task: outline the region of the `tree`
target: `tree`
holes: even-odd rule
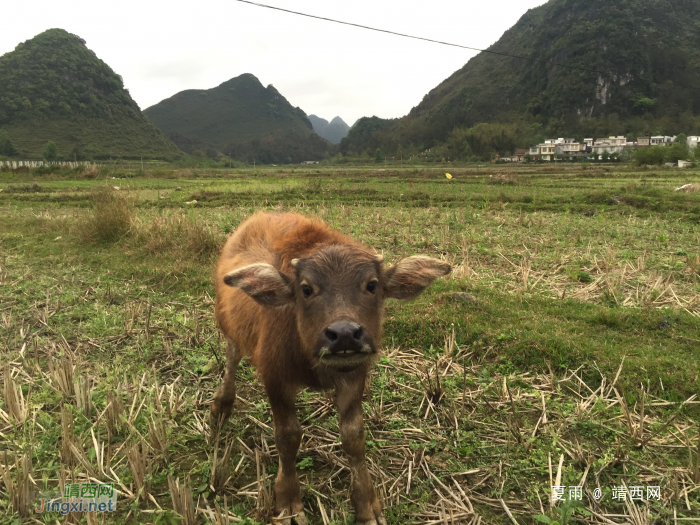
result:
[[[10,157],[17,156],[18,152],[12,142],[7,132],[3,130],[0,130],[0,155],[2,155]]]
[[[632,97],[633,107],[638,110],[642,113],[645,113],[652,109],[658,100],[649,98],[641,94],[637,94]]]
[[[665,161],[667,148],[663,146],[654,146],[650,147],[646,147],[637,149],[634,155],[635,161],[640,165],[660,165]]]
[[[52,141],[48,141],[43,151],[43,155],[44,159],[48,162],[55,162],[58,158],[58,150],[56,144]]]
[[[606,161],[610,159],[610,154],[608,150],[606,150],[602,153],[601,157],[603,161]]]
[[[689,154],[687,143],[685,142],[681,143],[677,142],[666,148],[665,154],[665,158],[666,162],[676,163],[680,160],[688,160]]]
[[[379,163],[382,162],[383,158],[380,148],[377,148],[375,154],[375,162]]]

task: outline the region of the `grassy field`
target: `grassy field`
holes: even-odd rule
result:
[[[272,487],[277,465],[269,405],[253,369],[244,362],[239,369],[237,410],[218,436],[210,432],[207,407],[223,373],[223,341],[213,321],[213,265],[224,238],[255,210],[295,211],[319,217],[384,254],[389,263],[411,254],[424,254],[449,260],[455,271],[414,302],[387,304],[384,347],[364,399],[369,467],[391,524],[568,523],[677,523],[700,514],[700,193],[674,192],[675,187],[700,180],[700,172],[609,167],[450,167],[451,181],[442,168],[266,168],[254,170],[176,170],[163,166],[142,173],[124,168],[77,173],[0,173],[0,357],[3,403],[0,412],[0,523],[271,523]],[[298,462],[307,517],[316,524],[354,524],[349,503],[349,475],[329,392],[303,392],[297,401],[304,432]],[[70,482],[113,481],[121,492],[115,513],[32,514],[37,502]],[[551,503],[552,486],[567,486],[562,502]],[[569,487],[582,486],[581,503],[569,498]],[[647,487],[659,486],[659,499],[647,497]],[[621,487],[628,487],[626,501],[617,501]],[[630,500],[641,485],[644,499]]]

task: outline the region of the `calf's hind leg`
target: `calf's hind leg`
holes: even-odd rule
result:
[[[227,337],[226,340],[227,345],[226,354],[226,368],[223,380],[221,384],[217,390],[210,408],[211,424],[219,425],[224,423],[230,416],[236,397],[235,375],[239,363],[242,357],[241,353],[232,340]]]

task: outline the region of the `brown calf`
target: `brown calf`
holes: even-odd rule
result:
[[[246,220],[228,240],[221,253],[216,272],[216,318],[227,339],[227,366],[223,381],[216,393],[211,409],[213,423],[219,425],[230,415],[235,398],[235,372],[241,357],[249,357],[260,375],[271,404],[276,444],[279,454],[279,468],[275,486],[275,511],[289,525],[293,516],[299,525],[306,524],[295,465],[301,438],[301,427],[295,412],[295,397],[301,388],[334,389],[343,449],[349,457],[352,481],[351,498],[357,522],[364,525],[386,524],[365,461],[365,439],[361,400],[370,363],[380,344],[383,303],[386,298],[413,299],[436,279],[449,273],[451,267],[443,262],[422,256],[408,257],[387,270],[382,265],[383,259],[358,243],[321,223],[296,214],[258,214]]]

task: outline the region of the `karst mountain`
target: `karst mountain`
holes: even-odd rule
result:
[[[183,91],[144,110],[144,114],[175,143],[187,153],[215,158],[219,155],[248,162],[269,163],[295,163],[312,160],[321,160],[334,152],[334,146],[313,131],[311,123],[302,109],[293,106],[271,85],[264,87],[253,74],[244,74],[227,81],[212,89]]]
[[[347,134],[350,128],[338,115],[329,122],[322,118],[315,115],[309,115],[308,117],[312,124],[314,131],[320,136],[334,144],[339,144],[341,141]]]
[[[59,157],[64,159],[159,158],[171,159],[180,155],[181,151],[143,115],[125,87],[121,77],[91,51],[80,37],[61,29],[50,29],[19,45],[12,51],[0,57],[0,129],[6,132],[21,158],[40,158],[47,141],[52,141],[57,145]]]
[[[408,146],[428,148],[445,141],[455,128],[469,128],[479,123],[518,123],[535,129],[539,127],[555,136],[660,133],[695,133],[700,120],[700,4],[697,0],[551,0],[542,6],[529,10],[489,50],[494,53],[482,52],[432,90],[405,117],[391,121],[374,118],[361,119],[341,144],[341,152],[371,152],[378,146],[389,151]]]

